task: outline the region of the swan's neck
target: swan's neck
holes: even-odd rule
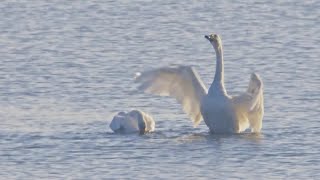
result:
[[[216,69],[215,73],[214,80],[213,82],[220,83],[218,84],[224,85],[224,68],[223,55],[223,51],[221,46],[219,47],[215,47],[216,55]]]
[[[224,86],[224,70],[223,53],[223,49],[221,43],[220,46],[216,47],[214,47],[216,54],[216,69],[214,79],[209,91],[210,94],[210,90],[212,93],[216,93],[216,92],[225,94],[226,96],[227,94],[227,93]]]

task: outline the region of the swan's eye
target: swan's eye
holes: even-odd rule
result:
[[[216,39],[217,37],[216,33],[213,37]]]

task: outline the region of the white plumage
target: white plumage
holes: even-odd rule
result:
[[[140,73],[136,76],[136,82],[140,83],[139,89],[149,93],[165,96],[170,96],[175,98],[182,105],[184,110],[192,120],[195,126],[197,126],[203,118],[212,133],[239,133],[250,127],[252,132],[260,132],[262,125],[262,121],[264,113],[263,96],[263,84],[258,74],[252,73],[247,91],[238,96],[229,96],[224,86],[224,71],[222,42],[219,36],[215,34],[208,35],[210,36],[205,36],[214,47],[216,54],[216,70],[214,79],[208,91],[201,79],[193,67],[187,66],[181,66],[172,68],[166,67]]]
[[[148,114],[142,111],[138,110],[133,110],[127,113],[125,112],[120,112],[116,115],[114,117],[111,123],[110,124],[110,128],[116,133],[136,133],[145,134],[145,133],[154,131],[155,127],[155,123],[152,117]]]

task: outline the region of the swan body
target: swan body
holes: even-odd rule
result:
[[[206,124],[209,128],[211,132],[220,133],[231,133],[235,131],[235,122],[234,115],[232,112],[232,103],[230,103],[231,98],[229,97],[216,94],[217,95],[208,95],[203,98],[203,101],[201,105],[201,113]]]
[[[140,73],[136,80],[141,85],[137,88],[149,93],[165,96],[172,96],[182,105],[184,110],[192,120],[196,127],[201,121],[203,118],[212,133],[239,133],[244,131],[248,128],[250,128],[252,132],[260,132],[262,127],[262,121],[264,113],[263,96],[263,84],[261,79],[258,74],[252,72],[247,91],[246,91],[238,96],[229,96],[224,86],[224,73],[223,52],[222,43],[220,38],[217,34],[212,34],[204,37],[212,44],[216,54],[216,69],[214,79],[208,91],[201,79],[193,67],[188,66],[170,67],[165,67]]]
[[[155,128],[155,123],[152,117],[148,114],[142,111],[138,110],[133,110],[127,113],[125,112],[120,112],[116,115],[115,115],[110,124],[110,128],[116,133],[127,133],[125,134],[132,133],[137,133],[144,134],[148,132],[153,132]]]

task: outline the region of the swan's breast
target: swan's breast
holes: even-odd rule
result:
[[[207,96],[208,97],[203,99],[203,103],[201,107],[201,111],[205,122],[206,124],[212,132],[217,133],[232,133],[236,131],[235,117],[233,108],[229,97],[225,96],[226,97],[220,97],[222,96],[217,97]]]

